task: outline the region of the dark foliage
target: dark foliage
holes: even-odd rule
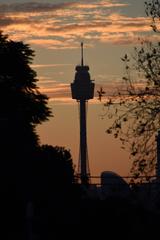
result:
[[[149,1],[145,1],[146,14],[151,18],[152,24],[151,22],[151,26],[153,30],[153,31],[158,32],[159,32],[160,16],[160,1],[158,0],[147,0]]]
[[[127,148],[130,152],[130,156],[133,161],[131,172],[136,176],[143,175],[150,175],[155,173],[156,163],[156,144],[155,137],[157,132],[160,127],[160,80],[160,44],[153,44],[149,42],[142,42],[141,47],[133,49],[135,50],[130,59],[127,54],[122,58],[125,68],[125,74],[121,88],[118,91],[116,96],[104,103],[107,108],[107,115],[114,120],[113,125],[108,128],[107,133],[113,133],[115,138],[119,137],[122,143],[122,148]]]
[[[156,144],[155,137],[160,125],[159,118],[160,120],[160,94],[159,96],[160,88],[160,43],[154,43],[142,40],[141,41],[141,46],[134,49],[134,53],[130,57],[126,54],[121,60],[123,61],[125,69],[125,75],[123,78],[123,82],[113,98],[108,99],[105,105],[107,108],[107,112],[105,115],[114,120],[113,125],[108,128],[106,132],[109,134],[113,134],[115,138],[119,137],[122,143],[122,149],[129,149],[130,153],[130,157],[133,161],[131,172],[135,177],[141,175],[150,175],[155,173],[156,167]],[[151,17],[152,21],[152,27],[155,32],[159,32],[160,6],[160,0],[149,0],[145,2],[145,8],[147,16]]]
[[[0,110],[1,108],[0,117],[0,130],[1,134],[0,138],[1,154],[1,164],[6,163],[7,167],[11,164],[10,167],[14,173],[19,172],[23,164],[26,165],[26,161],[30,159],[33,152],[38,145],[38,136],[35,130],[36,125],[48,120],[48,117],[51,116],[51,112],[47,105],[48,97],[40,93],[37,86],[36,72],[30,68],[30,64],[33,62],[34,52],[29,45],[19,42],[10,40],[7,36],[0,33],[0,56],[1,60],[0,77]],[[1,167],[2,172],[4,173],[9,170],[5,170]]]
[[[36,155],[36,149],[39,145],[38,135],[36,133],[35,129],[36,125],[41,123],[46,120],[51,116],[51,112],[47,105],[48,98],[39,92],[36,83],[37,83],[36,74],[30,67],[34,56],[34,52],[28,45],[21,42],[11,40],[5,35],[0,32],[0,57],[1,61],[0,74],[0,179],[1,197],[0,202],[1,208],[0,210],[4,209],[3,218],[5,213],[8,220],[8,227],[10,218],[11,222],[14,220],[17,212],[18,222],[16,223],[21,226],[23,225],[25,206],[29,193],[30,189],[31,163]]]
[[[28,204],[32,203],[34,210],[34,215],[38,220],[38,228],[41,227],[41,217],[46,219],[51,213],[54,218],[58,217],[59,211],[63,210],[66,203],[73,195],[74,187],[72,187],[74,180],[74,170],[72,164],[72,160],[70,152],[63,147],[54,147],[47,145],[40,146],[39,139],[36,130],[36,126],[47,120],[51,115],[51,111],[47,105],[48,99],[46,95],[40,93],[37,86],[36,72],[31,67],[34,55],[34,52],[29,45],[19,42],[10,40],[7,36],[0,33],[0,56],[1,60],[0,77],[0,158],[0,209],[2,221],[2,233],[5,234],[6,239],[14,238],[19,239],[27,239],[28,213]],[[78,195],[80,192],[76,190]]]
[[[56,196],[56,191],[65,193],[68,187],[69,189],[74,182],[74,173],[73,164],[71,156],[70,151],[62,147],[47,145],[42,145],[39,149],[37,153],[37,157],[35,161],[33,161],[33,181],[36,185],[36,189],[38,190],[47,192]]]

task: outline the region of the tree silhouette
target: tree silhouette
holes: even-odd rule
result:
[[[55,146],[55,147],[45,144],[47,145],[42,145],[39,149],[38,153],[37,160],[33,162],[34,164],[34,170],[35,176],[34,176],[37,183],[40,187],[41,188],[44,184],[46,190],[49,186],[51,192],[55,192],[53,191],[53,187],[55,191],[56,188],[61,191],[65,191],[67,190],[67,186],[70,187],[74,182],[74,171],[72,159],[70,151],[66,149],[63,147]],[[43,184],[40,183],[42,180]]]
[[[0,199],[2,218],[5,218],[4,227],[8,233],[12,231],[21,232],[24,226],[26,204],[27,200],[30,196],[30,192],[32,176],[32,168],[33,162],[37,156],[37,152],[39,147],[39,139],[36,130],[36,125],[48,120],[51,115],[51,111],[47,105],[48,99],[46,95],[40,93],[37,86],[36,72],[30,66],[33,60],[34,52],[30,47],[30,46],[19,41],[12,41],[0,31],[0,57],[1,61],[0,66],[0,183],[1,191],[0,189],[1,199]],[[15,218],[17,215],[17,221]]]
[[[1,177],[5,176],[5,184],[15,180],[17,182],[24,183],[29,176],[30,170],[30,165],[35,155],[36,149],[39,145],[39,139],[36,130],[36,125],[48,120],[51,115],[51,111],[47,105],[48,99],[46,95],[40,93],[37,86],[36,72],[29,66],[33,62],[34,52],[28,45],[18,41],[12,41],[5,35],[0,32],[0,56],[1,60],[0,73],[0,175]]]
[[[34,226],[34,232],[38,232],[41,236],[49,231],[40,225],[46,226],[47,221],[55,224],[58,218],[64,217],[66,212],[69,212],[68,208],[72,204],[70,200],[74,198],[73,196],[75,191],[79,193],[79,189],[74,190],[74,172],[72,160],[70,152],[63,147],[55,147],[48,145],[40,145],[39,138],[36,132],[36,126],[47,120],[51,116],[51,111],[47,105],[48,99],[46,95],[40,93],[37,86],[36,72],[31,67],[34,55],[34,51],[28,45],[21,42],[11,40],[5,35],[0,32],[0,55],[1,59],[0,76],[0,192],[1,196],[0,203],[0,210],[3,221],[3,229],[9,239],[16,235],[16,239],[24,239],[28,218],[26,212],[27,206],[33,206],[34,210],[34,217],[36,220]]]
[[[131,171],[135,176],[153,174],[155,173],[156,163],[156,146],[155,135],[160,126],[160,55],[160,44],[154,44],[150,42],[142,42],[140,47],[134,49],[134,55],[133,53],[130,59],[126,53],[122,59],[126,72],[123,78],[123,84],[118,91],[116,98],[109,99],[105,104],[108,110],[107,113],[109,117],[114,119],[113,124],[107,129],[107,133],[113,133],[116,139],[119,136],[122,143],[122,148],[129,148],[130,152],[130,156],[133,161]]]
[[[42,145],[39,149],[36,161],[33,161],[32,188],[33,203],[35,212],[36,218],[38,218],[37,232],[42,235],[41,229],[39,226],[40,223],[43,227],[43,232],[45,227],[44,227],[46,223],[52,226],[52,232],[55,225],[64,223],[67,215],[68,220],[70,218],[67,214],[67,211],[71,216],[74,203],[76,198],[79,193],[79,189],[75,186],[74,181],[74,172],[72,160],[71,156],[70,151],[62,147],[47,145]],[[49,231],[47,228],[45,233]]]
[[[156,169],[156,145],[155,136],[160,126],[160,74],[160,43],[153,43],[149,41],[142,40],[140,48],[134,48],[134,52],[129,58],[127,54],[121,59],[123,61],[125,68],[125,75],[121,86],[116,93],[116,98],[108,99],[105,105],[108,111],[106,114],[110,118],[114,119],[113,124],[106,130],[109,134],[113,133],[115,138],[119,137],[122,143],[122,148],[128,148],[130,152],[130,157],[133,161],[131,172],[136,176],[154,174]],[[159,32],[160,6],[160,0],[149,0],[145,2],[145,8],[147,16],[151,17],[152,21],[151,26],[155,32]]]

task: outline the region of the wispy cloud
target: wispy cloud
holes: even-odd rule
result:
[[[88,43],[95,41],[110,42],[118,44],[129,44],[136,40],[138,34],[146,33],[151,30],[149,21],[143,17],[130,17],[120,14],[119,10],[128,6],[128,5],[118,1],[108,0],[95,0],[85,1],[73,1],[66,3],[61,3],[57,4],[51,3],[38,3],[34,2],[24,3],[0,4],[0,27],[14,39],[18,39],[29,42],[28,43],[40,46],[44,48],[58,49],[71,48],[77,48],[77,41],[78,43],[80,38],[87,39]],[[130,40],[127,39],[131,36]]]
[[[63,64],[59,63],[61,64],[33,64],[30,66],[37,69],[38,68],[46,68],[59,67],[65,66],[69,66],[72,64]]]
[[[71,99],[71,97],[70,84],[61,83],[57,83],[53,82],[54,83],[49,82],[51,83],[43,84],[45,83],[39,85],[40,87],[40,91],[45,94],[51,99],[61,99],[65,98],[66,100],[66,98]]]
[[[107,0],[109,1],[88,1],[88,4],[86,1],[82,1],[78,3],[77,2],[77,7],[79,7],[81,9],[95,9],[103,7],[104,8],[110,8],[121,7],[125,7],[129,5],[125,3],[118,3],[114,2]]]

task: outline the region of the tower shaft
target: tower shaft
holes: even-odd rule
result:
[[[83,184],[87,184],[89,179],[88,178],[89,173],[88,160],[87,143],[87,134],[86,117],[86,100],[80,100],[80,157],[79,161],[80,169],[80,173],[81,183]]]

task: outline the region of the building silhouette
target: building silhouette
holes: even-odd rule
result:
[[[90,176],[89,165],[88,157],[87,142],[87,132],[86,119],[87,115],[86,110],[87,101],[94,98],[94,89],[95,85],[91,79],[90,77],[89,70],[89,66],[85,65],[84,66],[83,49],[83,43],[81,43],[81,65],[77,65],[75,69],[76,70],[75,77],[74,81],[71,84],[72,99],[76,99],[78,103],[79,110],[80,116],[79,115],[80,125],[80,151],[79,155],[78,172],[82,184],[86,184],[85,185],[89,183]]]

